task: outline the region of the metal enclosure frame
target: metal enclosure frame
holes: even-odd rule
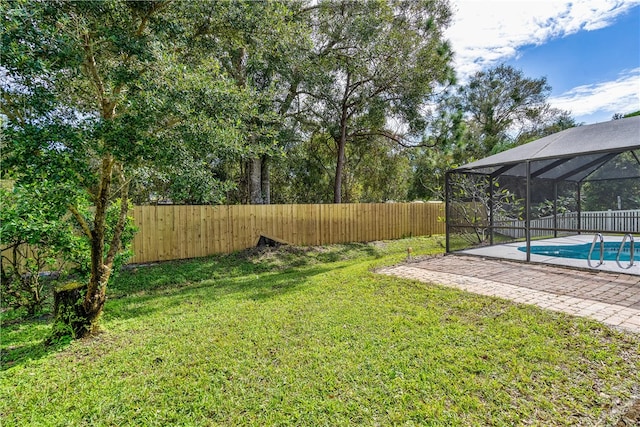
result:
[[[617,180],[640,180],[640,116],[628,118],[568,129],[448,171],[445,174],[446,222],[446,253],[452,252],[451,236],[454,231],[466,228],[471,229],[480,227],[489,233],[488,244],[493,245],[495,232],[509,228],[523,232],[526,245],[526,261],[530,261],[532,233],[548,232],[550,236],[557,237],[559,233],[598,233],[604,231],[582,226],[582,192],[584,184],[590,182],[607,182]],[[523,225],[510,227],[497,223],[496,193],[503,186],[518,186],[520,199],[524,204]],[[532,226],[532,192],[536,186],[545,186],[552,195],[553,222],[551,226]],[[558,225],[558,202],[560,184],[565,188],[575,186],[577,222],[575,227],[562,227]],[[457,219],[456,209],[466,200],[460,200],[461,195],[468,198],[467,204],[483,197],[483,210],[482,221],[466,225]],[[481,183],[466,186],[474,191],[486,184],[486,189],[478,195],[466,194],[456,186],[463,180]],[[639,233],[639,229],[629,230],[619,229],[616,233]],[[624,167],[619,167],[622,155],[627,161]]]

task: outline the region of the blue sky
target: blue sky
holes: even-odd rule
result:
[[[549,101],[555,107],[570,111],[578,122],[588,124],[610,120],[614,113],[627,113],[640,110],[640,1],[578,0],[571,2],[555,0],[512,0],[508,1],[474,0],[451,0],[455,14],[453,23],[447,34],[456,53],[456,67],[461,84],[474,73],[503,62],[522,70],[527,77],[537,78],[544,75],[553,89]]]

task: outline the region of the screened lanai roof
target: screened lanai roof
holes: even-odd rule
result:
[[[527,177],[527,162],[530,162],[530,178],[577,182],[640,177],[640,116],[633,117],[571,128],[477,161],[467,164],[452,171],[456,173],[468,173],[486,175],[494,177],[504,176]],[[629,153],[635,160],[630,167],[628,161],[623,168],[613,160],[623,153]]]

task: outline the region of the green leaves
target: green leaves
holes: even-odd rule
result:
[[[73,198],[55,183],[46,179],[29,184],[17,184],[12,190],[0,189],[0,248],[3,252],[2,287],[2,306],[8,305],[18,308],[25,307],[29,315],[36,315],[49,295],[48,290],[45,286],[49,282],[39,277],[47,271],[59,271],[76,266],[86,265],[87,241],[76,233],[72,222],[66,213],[68,202]]]
[[[9,48],[1,50],[8,83],[2,85],[3,95],[1,110],[8,118],[7,131],[8,150],[3,168],[21,171],[20,181],[30,182],[48,175],[61,182],[73,183],[95,199],[100,173],[98,166],[104,157],[113,157],[129,173],[139,166],[158,167],[186,158],[187,163],[205,159],[210,165],[221,158],[238,157],[249,151],[265,152],[273,146],[274,130],[262,130],[254,123],[257,116],[263,124],[278,121],[261,111],[252,91],[242,92],[224,75],[214,51],[203,51],[195,61],[187,35],[196,33],[195,23],[201,22],[210,3],[199,5],[159,2],[127,2],[114,0],[102,2],[60,2],[50,3],[12,2],[5,17],[6,27],[3,38]],[[266,140],[265,149],[248,146],[247,133],[260,135]]]
[[[313,111],[313,115],[304,118],[306,124],[311,130],[325,132],[332,136],[337,147],[334,201],[340,201],[341,197],[345,147],[351,144],[359,144],[377,137],[385,138],[403,145],[415,145],[426,125],[421,113],[432,94],[435,86],[446,81],[450,73],[449,68],[450,54],[446,54],[442,31],[448,23],[449,11],[445,2],[412,2],[400,3],[378,2],[337,2],[325,1],[311,14],[316,44],[311,56],[309,77],[303,81],[305,95],[303,111]]]
[[[509,149],[514,142],[522,143],[575,125],[566,112],[551,108],[547,102],[551,89],[545,77],[535,78],[526,77],[521,70],[502,64],[488,70],[476,73],[465,87],[460,88],[460,99],[461,107],[470,117],[475,129],[474,136],[479,157]],[[550,128],[551,132],[544,130]]]

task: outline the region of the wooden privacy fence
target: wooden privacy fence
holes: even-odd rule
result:
[[[133,208],[132,215],[138,228],[133,244],[134,257],[129,262],[136,263],[191,258],[223,253],[228,253],[256,246],[261,235],[294,245],[319,245],[335,243],[364,242],[445,233],[445,223],[438,218],[444,217],[444,203],[381,203],[377,204],[342,204],[270,205],[188,206],[177,205],[155,206],[137,206]]]

